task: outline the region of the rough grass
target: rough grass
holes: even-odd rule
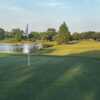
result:
[[[100,50],[100,42],[95,41],[92,40],[88,41],[80,41],[79,43],[73,44],[59,45],[57,45],[53,47],[54,51],[48,54],[53,55],[58,55],[62,56],[71,54],[75,54],[85,52],[91,51],[95,50],[93,51],[98,50]]]
[[[26,57],[24,54],[23,56],[21,55],[18,56],[14,55],[8,55],[1,57],[0,58],[0,100],[100,100],[100,94],[99,96],[100,90],[100,56],[97,57],[97,60],[95,54],[100,53],[100,52],[93,51],[94,56],[93,54],[92,56],[92,52],[85,52],[77,55],[61,56],[31,56],[31,66],[27,66],[26,61]],[[91,58],[90,56],[91,54]]]

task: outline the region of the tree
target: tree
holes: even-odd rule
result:
[[[63,34],[67,34],[70,35],[70,33],[68,27],[65,22],[62,24],[61,25],[59,28],[59,33]]]
[[[47,33],[46,31],[47,35],[47,39],[50,41],[53,41],[56,34],[57,34],[56,29],[52,28],[48,28]]]
[[[71,40],[71,35],[67,26],[65,22],[62,24],[61,25],[59,28],[59,29],[58,33],[56,37],[56,41],[61,44],[64,43],[66,43]]]
[[[73,32],[72,39],[75,40],[80,40],[80,33],[75,32],[74,34]]]
[[[44,40],[48,41],[48,37],[47,32],[41,32],[40,35],[41,40],[43,40],[46,41]]]
[[[11,33],[13,38],[18,41],[21,41],[22,37],[22,35],[24,32],[22,30],[18,29],[13,29]]]
[[[40,33],[38,32],[31,32],[31,35],[30,33],[29,38],[33,41],[40,40]]]
[[[54,32],[55,34],[56,30],[57,29],[52,28],[48,28],[47,32]]]
[[[99,40],[100,42],[100,32],[96,32],[93,36],[94,41],[95,40]]]
[[[81,39],[93,39],[94,36],[96,32],[90,31],[86,32],[82,32],[80,35]]]
[[[52,41],[54,40],[54,36],[57,34],[56,29],[52,28],[48,28],[46,32],[41,32],[40,34],[41,40]]]
[[[56,40],[58,44],[64,44],[68,42],[69,40],[69,38],[64,34],[58,34],[57,36],[56,34],[55,40]]]
[[[4,29],[0,28],[0,40],[3,40],[5,37],[5,33]]]

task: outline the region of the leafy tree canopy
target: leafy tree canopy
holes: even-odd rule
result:
[[[0,40],[3,40],[5,37],[5,30],[1,28],[0,29]]]

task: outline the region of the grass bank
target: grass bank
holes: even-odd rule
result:
[[[79,41],[79,43],[73,44],[60,45],[56,45],[53,47],[49,49],[53,49],[53,51],[48,54],[50,55],[55,55],[62,56],[71,54],[75,54],[82,53],[90,51],[100,50],[100,42],[94,41],[92,40],[88,41],[84,40],[86,41]]]

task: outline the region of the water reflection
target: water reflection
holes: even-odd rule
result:
[[[33,50],[40,49],[42,48],[42,45],[38,44],[40,45],[30,44],[22,44],[18,45],[8,44],[0,44],[0,52],[7,53],[31,53],[35,51]]]

